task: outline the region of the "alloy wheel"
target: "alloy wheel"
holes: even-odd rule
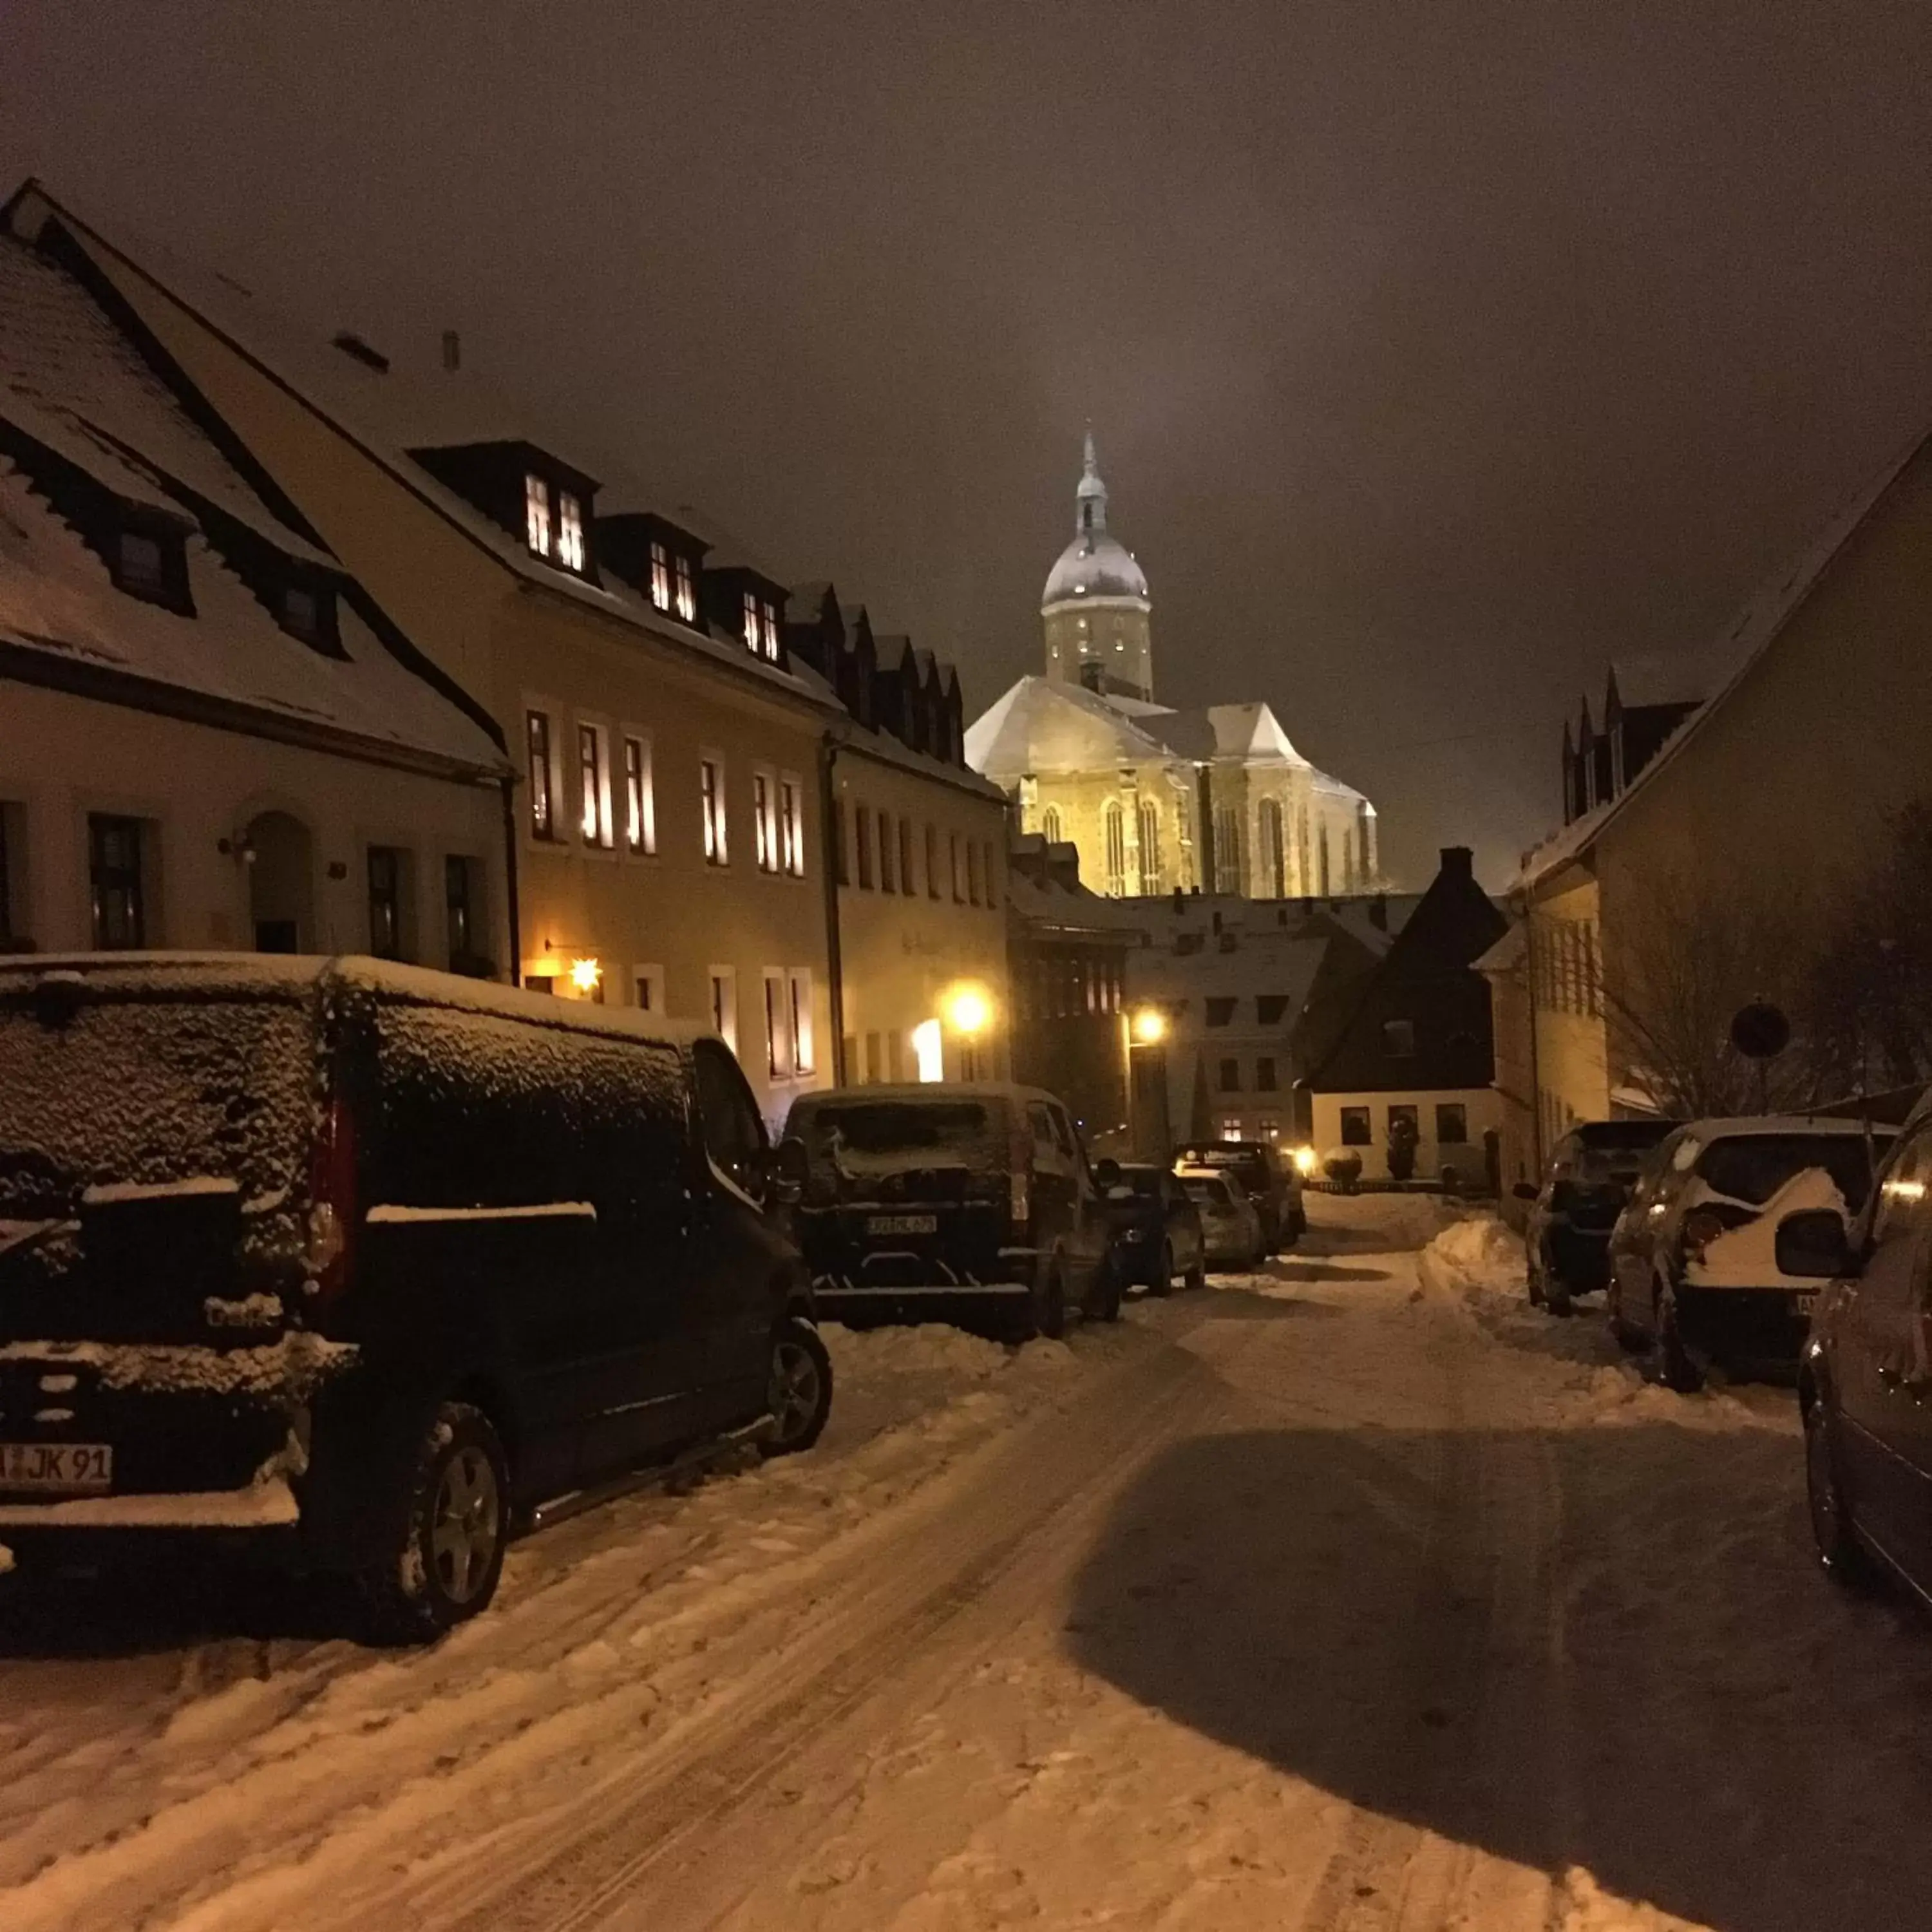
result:
[[[466,1605],[478,1594],[490,1573],[501,1535],[501,1499],[494,1468],[480,1446],[468,1443],[449,1457],[440,1477],[430,1526],[430,1549],[440,1586],[453,1604]]]
[[[777,1424],[777,1438],[781,1445],[795,1442],[808,1430],[819,1408],[821,1392],[819,1369],[810,1352],[795,1340],[779,1340],[773,1351],[769,1394],[770,1407]]]

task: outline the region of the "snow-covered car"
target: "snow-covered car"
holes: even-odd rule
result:
[[[1783,1216],[1808,1207],[1852,1216],[1862,1209],[1870,1190],[1874,1157],[1890,1142],[1891,1130],[1834,1118],[1769,1116],[1691,1121],[1672,1131],[1646,1166],[1611,1234],[1608,1313],[1611,1331],[1627,1349],[1648,1348],[1658,1380],[1681,1391],[1696,1389],[1713,1360],[1736,1366],[1790,1365],[1798,1357],[1818,1292],[1816,1281],[1787,1275],[1777,1263],[1775,1228]]]
[[[578,1505],[602,1484],[727,1436],[787,1450],[815,1441],[829,1412],[832,1379],[800,1262],[766,1205],[786,1190],[742,1072],[723,1042],[647,1016],[370,960],[116,954],[0,966],[0,1541],[33,1562],[117,1559],[159,1539],[242,1538],[299,1570],[352,1575],[383,1634],[423,1638],[476,1613],[490,1600],[512,1529]]]
[[[1209,1140],[1184,1144],[1175,1149],[1172,1162],[1177,1172],[1190,1168],[1220,1172],[1232,1176],[1255,1207],[1261,1224],[1266,1253],[1278,1253],[1293,1246],[1307,1229],[1301,1174],[1294,1161],[1283,1159],[1276,1143],[1266,1141]]]
[[[1183,1168],[1178,1174],[1184,1190],[1198,1211],[1208,1266],[1250,1271],[1261,1266],[1269,1252],[1260,1215],[1244,1188],[1226,1172],[1215,1169]]]
[[[1515,1195],[1531,1204],[1524,1230],[1528,1298],[1534,1305],[1547,1305],[1556,1314],[1568,1314],[1573,1296],[1606,1286],[1610,1237],[1638,1175],[1649,1156],[1677,1124],[1669,1120],[1636,1120],[1581,1122],[1566,1132],[1554,1147],[1541,1181],[1518,1183]]]
[[[1932,1227],[1932,1110],[1922,1106],[1903,1130],[1880,1171],[1865,1210],[1848,1225],[1828,1208],[1796,1208],[1781,1216],[1776,1229],[1776,1258],[1782,1271],[1824,1288],[1800,1361],[1798,1392],[1804,1430],[1810,1515],[1816,1546],[1826,1569],[1844,1580],[1856,1580],[1874,1557],[1932,1604],[1932,1427],[1927,1420],[1932,1390],[1932,1269],[1928,1269],[1928,1235]]]
[[[1017,1334],[1060,1336],[1072,1307],[1104,1320],[1118,1319],[1123,1286],[1102,1191],[1118,1174],[1110,1159],[1092,1166],[1062,1103],[1045,1090],[1000,1083],[934,1083],[874,1086],[800,1096],[787,1118],[785,1142],[796,1146],[803,1188],[793,1220],[820,1308],[848,1322],[950,1319],[991,1323]]]
[[[1118,1264],[1126,1282],[1142,1285],[1156,1296],[1169,1294],[1178,1276],[1189,1289],[1204,1286],[1205,1249],[1200,1213],[1177,1175],[1167,1168],[1149,1163],[1121,1163],[1105,1196],[1107,1216],[1113,1232]]]

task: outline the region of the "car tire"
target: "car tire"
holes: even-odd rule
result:
[[[1644,1346],[1644,1337],[1627,1322],[1622,1314],[1621,1289],[1613,1274],[1606,1288],[1606,1323],[1610,1335],[1620,1349],[1626,1354],[1635,1354]]]
[[[1667,1283],[1659,1282],[1655,1290],[1655,1313],[1652,1340],[1652,1364],[1654,1378],[1663,1386],[1682,1395],[1696,1393],[1703,1384],[1704,1374],[1684,1347],[1678,1324],[1674,1294]]]
[[[1528,1256],[1526,1262],[1526,1288],[1528,1301],[1534,1308],[1546,1306],[1546,1293],[1541,1262],[1533,1249]]]
[[[1023,1342],[1040,1337],[1058,1340],[1064,1336],[1066,1321],[1064,1277],[1057,1256],[1045,1264],[1038,1274],[1024,1312],[1019,1322],[1018,1339]]]
[[[830,1355],[814,1322],[802,1316],[789,1316],[773,1336],[767,1384],[767,1406],[777,1425],[775,1432],[759,1443],[760,1454],[766,1458],[800,1453],[815,1445],[830,1418],[833,1388],[833,1370]]]
[[[1821,1392],[1807,1405],[1803,1418],[1808,1516],[1821,1566],[1838,1582],[1848,1588],[1863,1588],[1873,1581],[1873,1566],[1857,1536],[1851,1508],[1840,1478],[1828,1404]]]
[[[1173,1291],[1175,1274],[1174,1256],[1171,1245],[1164,1244],[1161,1250],[1154,1278],[1150,1283],[1151,1291],[1156,1296],[1164,1298],[1171,1295]]]
[[[1117,1259],[1110,1255],[1103,1262],[1082,1312],[1088,1318],[1114,1323],[1120,1319],[1124,1292],[1123,1271]]]
[[[1546,1297],[1548,1311],[1552,1316],[1567,1318],[1574,1314],[1574,1304],[1568,1284],[1558,1276],[1547,1278],[1546,1286]]]
[[[412,1454],[394,1533],[394,1552],[362,1572],[357,1578],[371,1635],[380,1642],[427,1642],[487,1608],[497,1586],[509,1535],[511,1507],[508,1462],[496,1430],[484,1412],[470,1403],[451,1402],[438,1406]]]

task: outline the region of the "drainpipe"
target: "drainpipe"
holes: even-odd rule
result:
[[[505,777],[500,782],[504,847],[506,914],[508,945],[508,981],[512,986],[521,986],[521,964],[518,860],[518,825],[514,794],[514,777]]]
[[[842,956],[838,906],[838,868],[834,778],[837,746],[829,730],[821,740],[820,760],[820,868],[824,884],[829,1011],[832,1031],[831,1054],[834,1086],[842,1087],[848,1083],[844,1050]]]

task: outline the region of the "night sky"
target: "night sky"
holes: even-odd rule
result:
[[[1120,533],[1151,578],[1158,695],[1175,704],[1265,697],[1303,751],[1376,800],[1391,867],[1422,884],[1438,843],[1471,842],[1489,880],[1555,820],[1561,718],[1616,654],[1696,644],[1888,454],[1932,418],[1932,5],[1812,0],[1129,4],[490,4],[8,1],[0,10],[0,176],[35,172],[105,222],[158,236],[331,332],[345,326],[427,367],[445,326],[462,330],[465,358],[576,449],[607,450],[734,532],[790,579],[823,576],[961,665],[970,715],[1039,660],[1039,588],[1071,527],[1081,428],[1092,419]]]

